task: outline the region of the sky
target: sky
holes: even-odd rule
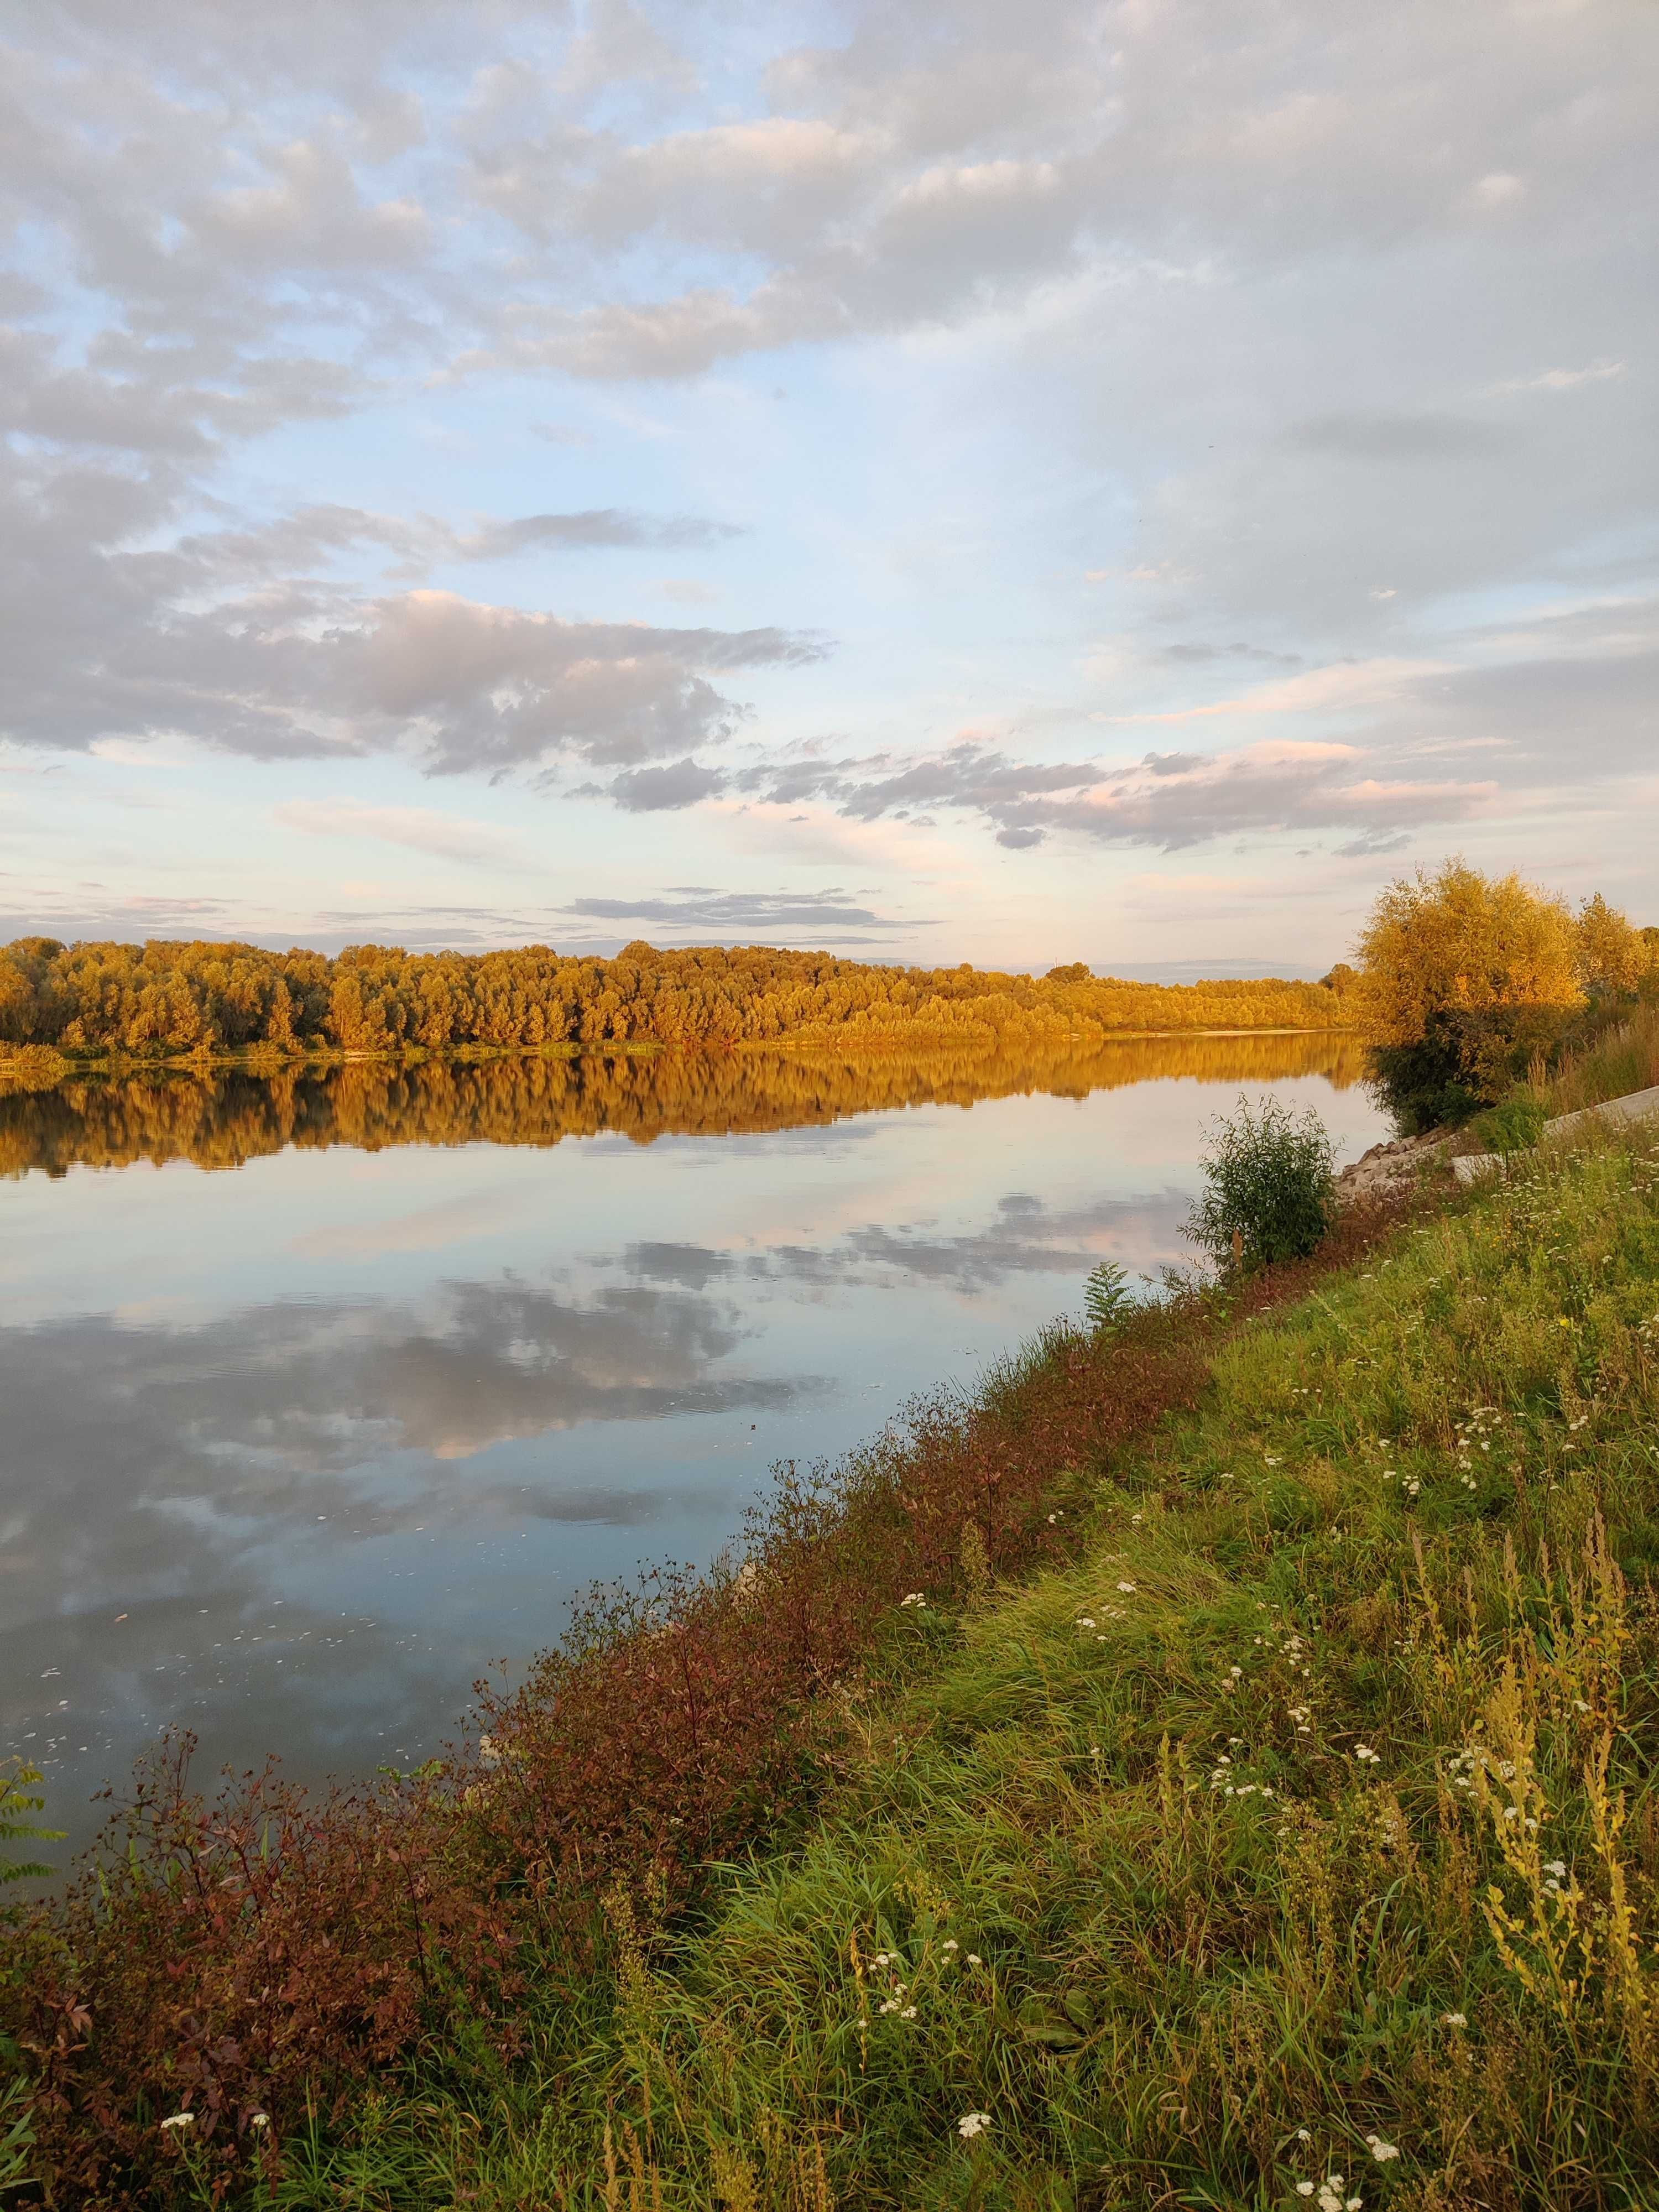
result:
[[[1382,884],[1452,853],[1659,922],[1659,10],[1648,0],[0,0],[0,933],[611,950],[629,939],[817,945],[861,958],[1157,975],[1320,972],[1346,953]]]

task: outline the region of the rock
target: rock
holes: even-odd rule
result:
[[[1335,1176],[1338,1206],[1365,1201],[1386,1201],[1408,1194],[1425,1176],[1442,1167],[1454,1139],[1450,1132],[1431,1131],[1419,1136],[1386,1141],[1375,1146]]]

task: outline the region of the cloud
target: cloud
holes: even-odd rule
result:
[[[1489,805],[1497,789],[1493,783],[1369,773],[1366,750],[1355,744],[1273,740],[1218,755],[1148,753],[1133,765],[1110,768],[1098,762],[1029,763],[970,741],[891,772],[882,756],[790,764],[779,780],[787,794],[829,799],[848,814],[869,820],[917,801],[975,812],[995,830],[999,842],[1013,850],[1029,849],[1053,831],[1067,831],[1097,842],[1176,850],[1223,836],[1357,827],[1369,833],[1467,819]]]
[[[108,734],[186,734],[217,750],[265,760],[360,756],[403,748],[440,773],[513,768],[566,755],[596,765],[630,767],[732,732],[746,711],[711,679],[750,668],[802,666],[823,657],[823,644],[769,628],[736,632],[574,621],[423,589],[362,601],[318,586],[279,588],[196,610],[176,607],[155,588],[157,568],[172,586],[175,563],[122,554],[88,559],[109,620],[99,627],[82,606],[69,619],[54,609],[0,670],[0,730],[21,744],[84,747]],[[63,659],[67,629],[79,658]]]
[[[1659,25],[1650,11],[1547,8],[1407,0],[1381,21],[1292,0],[1267,15],[1112,0],[1104,11],[975,0],[946,40],[921,0],[853,0],[823,38],[788,11],[753,25],[735,78],[725,15],[600,0],[576,15],[497,0],[477,20],[428,0],[302,0],[258,18],[213,0],[139,10],[76,0],[27,13],[0,87],[0,210],[17,265],[0,283],[0,732],[36,750],[171,736],[245,760],[404,758],[446,774],[578,766],[627,813],[702,806],[699,826],[735,842],[782,834],[762,808],[836,807],[844,823],[890,824],[881,865],[913,866],[917,820],[969,822],[1017,852],[1059,833],[1108,842],[1329,832],[1357,853],[1488,810],[1529,817],[1639,775],[1653,744],[1632,657],[1613,641],[1552,653],[1463,635],[1471,608],[1540,606],[1650,589],[1655,478],[1646,375],[1659,325],[1641,224],[1604,218],[1659,197],[1649,98]],[[721,630],[641,622],[599,556],[726,546]],[[1161,715],[1340,742],[1357,757],[1285,761],[1207,748],[1177,774],[1090,748]],[[794,349],[801,431],[789,442],[750,405]],[[1007,588],[1013,547],[1033,578],[1092,576],[1091,609]],[[906,580],[879,650],[855,598],[880,575]],[[808,724],[774,710],[773,672],[813,666]],[[801,726],[871,730],[815,766],[790,739]],[[524,372],[599,385],[578,409],[526,391]],[[515,562],[515,586],[455,591],[462,565]],[[756,537],[742,545],[708,488],[737,483]],[[694,604],[695,579],[641,580],[647,605]],[[940,735],[969,720],[1000,736],[965,762]],[[819,603],[861,644],[827,667]],[[1428,757],[1492,746],[1473,783]]]
[[[467,861],[487,861],[494,865],[523,860],[518,841],[492,824],[459,818],[427,809],[345,801],[296,799],[281,804],[273,810],[273,819],[282,825],[313,835],[370,838],[439,857]]]
[[[589,550],[608,546],[697,547],[715,544],[742,533],[737,526],[689,516],[657,520],[609,507],[575,514],[532,515],[485,524],[469,532],[453,533],[436,540],[437,546],[455,558],[487,561],[538,550]]]
[[[585,918],[638,922],[678,933],[705,931],[725,938],[750,931],[787,935],[837,934],[848,929],[889,931],[931,926],[925,921],[901,921],[850,902],[845,895],[833,890],[813,893],[738,893],[699,890],[684,896],[626,899],[591,896],[575,899],[567,911]]]
[[[691,805],[725,789],[726,778],[723,771],[703,766],[689,757],[672,764],[628,771],[614,778],[609,787],[610,795],[625,811],[645,812],[678,809]]]
[[[1577,389],[1586,385],[1620,379],[1627,374],[1628,363],[1622,360],[1601,359],[1577,368],[1553,368],[1532,376],[1502,380],[1488,388],[1494,395],[1539,391],[1554,392]]]

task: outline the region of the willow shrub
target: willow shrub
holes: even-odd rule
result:
[[[1329,1134],[1311,1109],[1298,1119],[1277,1100],[1266,1097],[1255,1110],[1243,1095],[1236,1115],[1218,1120],[1203,1158],[1204,1190],[1187,1221],[1188,1235],[1226,1272],[1249,1273],[1310,1256],[1329,1229],[1334,1214],[1333,1148]]]

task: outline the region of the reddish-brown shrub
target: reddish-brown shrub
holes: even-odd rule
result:
[[[17,1934],[12,2033],[32,2064],[39,2150],[60,2192],[83,2203],[124,2202],[145,2178],[186,2155],[212,2184],[252,2157],[276,2160],[283,2130],[310,2106],[328,2111],[373,2070],[441,2032],[459,2005],[507,2021],[517,1981],[510,1920],[469,1857],[465,1814],[431,1775],[356,1791],[306,1793],[268,1771],[244,1778],[210,1804],[190,1788],[191,1738],[179,1736],[140,1765],[131,1801],[115,1814],[91,1864],[65,1896],[34,1915]],[[188,2128],[162,2131],[161,2121],[187,2111]]]

